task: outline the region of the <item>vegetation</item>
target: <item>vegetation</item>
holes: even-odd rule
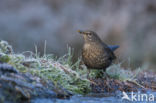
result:
[[[38,76],[43,79],[47,81],[51,81],[55,84],[56,88],[58,84],[60,85],[69,91],[73,93],[80,94],[86,94],[90,92],[91,90],[91,84],[96,84],[91,80],[94,78],[98,77],[101,71],[97,70],[91,70],[90,74],[89,75],[90,79],[87,78],[88,71],[86,67],[84,65],[80,65],[81,59],[78,59],[77,62],[73,63],[72,61],[73,53],[73,49],[69,47],[68,48],[68,53],[65,55],[59,58],[51,54],[46,54],[46,45],[45,43],[44,55],[40,56],[38,51],[37,50],[37,46],[35,46],[35,53],[28,51],[18,54],[14,53],[12,47],[5,41],[1,40],[0,43],[0,60],[1,62],[5,62],[15,67],[19,72],[26,73],[30,73],[33,75]],[[125,70],[125,69],[121,67],[121,63],[117,63],[119,64],[114,64],[111,66],[107,68],[106,72],[107,74],[110,78],[119,80],[122,82],[130,81],[136,84],[141,87],[143,86],[138,83],[137,82],[136,77],[139,73],[140,71],[145,70],[140,68],[148,68],[146,67],[142,67],[137,69],[133,72],[129,69]],[[104,78],[104,75],[100,76]]]
[[[12,47],[5,41],[0,40],[0,57],[1,55],[0,61],[2,62],[6,62],[14,67],[21,72],[25,73],[28,72],[32,74],[40,77],[45,80],[51,80],[57,87],[57,84],[59,84],[66,89],[74,93],[84,94],[89,92],[91,88],[90,87],[90,83],[91,81],[87,79],[87,69],[84,67],[80,67],[83,69],[79,69],[80,63],[80,58],[76,63],[72,63],[72,59],[73,53],[71,48],[69,46],[68,51],[68,53],[62,57],[58,58],[57,58],[53,55],[48,55],[44,53],[44,55],[42,56],[40,56],[37,50],[37,47],[35,47],[36,49],[36,53],[33,53],[29,51],[18,54],[13,53]],[[26,55],[27,53],[27,57]]]

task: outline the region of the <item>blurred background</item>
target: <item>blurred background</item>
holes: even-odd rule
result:
[[[64,55],[67,51],[67,45],[71,46],[75,51],[76,56],[80,56],[83,39],[77,31],[78,30],[91,30],[97,32],[102,39],[105,43],[110,44],[116,44],[121,46],[116,52],[119,61],[127,61],[130,57],[130,63],[132,68],[135,68],[147,63],[149,64],[149,69],[156,70],[156,7],[156,0],[0,0],[0,39],[7,40],[13,47],[15,52],[19,53],[25,51],[34,51],[34,45],[37,45],[40,52],[43,53],[44,43],[46,39],[47,43],[47,53],[52,53],[60,56]]]

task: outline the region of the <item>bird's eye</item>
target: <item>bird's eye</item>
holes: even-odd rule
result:
[[[89,36],[93,35],[91,33],[87,33],[88,37]]]

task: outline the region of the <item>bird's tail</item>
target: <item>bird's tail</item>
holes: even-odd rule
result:
[[[113,51],[115,51],[118,47],[119,49],[119,45],[109,45],[108,47]]]

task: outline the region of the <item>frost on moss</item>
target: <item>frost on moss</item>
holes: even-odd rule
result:
[[[148,64],[144,64],[143,66],[138,68],[133,71],[132,72],[130,68],[124,69],[125,68],[121,67],[121,63],[117,64],[114,64],[107,68],[106,73],[112,78],[117,79],[121,81],[135,81],[138,74],[142,72],[144,70],[148,68]]]
[[[8,44],[8,42],[1,40],[0,41],[0,53],[2,53],[9,54],[13,52],[12,46]]]
[[[87,79],[87,70],[84,66],[80,67],[83,69],[79,69],[80,63],[80,59],[78,59],[76,63],[72,63],[72,59],[73,53],[71,49],[72,48],[69,48],[68,53],[64,56],[57,59],[56,59],[54,55],[49,55],[45,54],[42,57],[38,55],[37,49],[36,48],[36,53],[28,52],[30,55],[25,56],[26,51],[20,54],[17,54],[13,53],[12,47],[5,41],[0,40],[0,61],[2,62],[6,62],[10,64],[15,67],[15,68],[21,72],[25,73],[28,72],[32,74],[40,77],[47,81],[49,80],[53,82],[57,87],[58,83],[60,85],[66,89],[74,93],[84,94],[89,92],[91,90],[90,85],[91,81]]]

